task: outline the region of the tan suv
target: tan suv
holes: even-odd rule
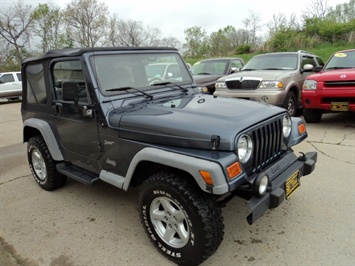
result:
[[[255,100],[283,107],[288,110],[290,115],[295,116],[301,108],[301,91],[303,83],[307,76],[311,74],[316,66],[323,66],[324,64],[321,58],[311,53],[301,50],[297,52],[284,52],[263,54],[254,56],[243,68],[240,72],[225,76],[217,80],[215,87],[216,89],[214,94],[216,96],[241,98]]]

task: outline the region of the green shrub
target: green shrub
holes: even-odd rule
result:
[[[236,53],[237,55],[242,54],[249,54],[251,51],[251,45],[249,44],[243,44],[236,47]]]

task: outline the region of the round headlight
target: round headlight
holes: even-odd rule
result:
[[[244,163],[248,161],[252,153],[253,145],[251,138],[248,135],[244,134],[243,135],[239,137],[237,145],[238,153],[238,155],[240,162]]]
[[[283,135],[285,138],[289,137],[289,136],[291,132],[291,118],[287,115],[286,114],[283,118]]]

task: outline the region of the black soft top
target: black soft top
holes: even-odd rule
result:
[[[23,60],[22,64],[32,61],[61,57],[66,57],[79,56],[85,53],[91,52],[120,51],[152,51],[156,50],[161,51],[167,50],[172,51],[177,51],[177,49],[169,47],[89,47],[87,48],[69,48],[50,50],[45,54],[41,56],[37,57],[33,57],[27,58]]]

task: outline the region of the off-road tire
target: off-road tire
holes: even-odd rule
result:
[[[28,153],[28,160],[31,171],[34,178],[40,187],[46,190],[50,191],[62,187],[66,183],[67,177],[61,174],[56,171],[56,161],[54,161],[51,155],[45,142],[41,136],[33,136],[28,142],[27,155]]]
[[[297,116],[297,108],[298,108],[296,96],[294,92],[290,91],[289,91],[285,99],[284,106],[284,107],[288,112],[290,116]]]
[[[175,173],[167,172],[160,172],[152,176],[144,182],[141,188],[139,199],[139,212],[142,223],[148,236],[157,249],[169,259],[180,265],[198,265],[207,259],[217,250],[223,239],[224,231],[224,226],[220,208],[215,200],[212,196],[205,194],[196,187],[188,182],[185,178],[181,177]]]
[[[318,109],[303,109],[303,115],[306,122],[311,123],[317,123],[321,121],[322,115],[322,110]]]

